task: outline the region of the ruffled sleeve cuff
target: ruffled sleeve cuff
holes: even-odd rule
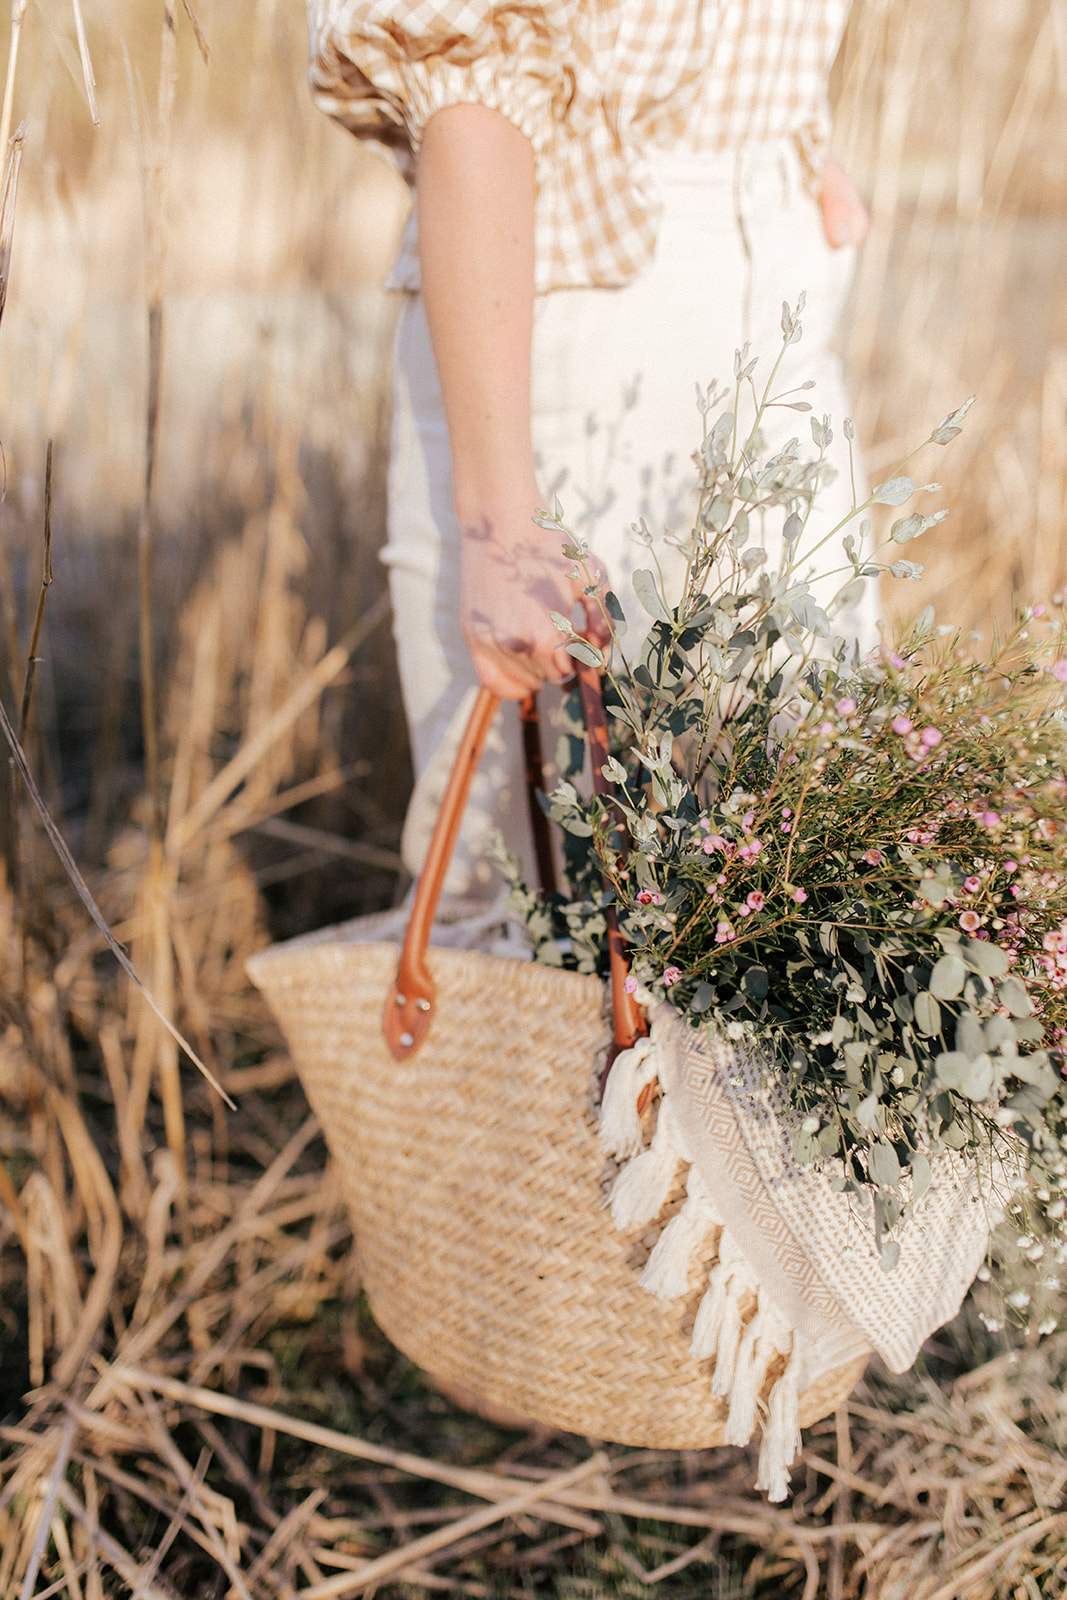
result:
[[[542,5],[466,3],[457,0],[311,0],[311,86],[319,106],[356,134],[386,147],[409,178],[427,124],[435,113],[455,104],[479,104],[499,112],[528,138],[537,157],[545,150],[570,98],[567,61],[573,6],[562,0],[546,0]]]

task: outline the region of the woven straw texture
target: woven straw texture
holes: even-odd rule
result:
[[[407,1064],[396,1063],[385,1047],[378,1020],[398,959],[395,945],[348,942],[341,929],[262,952],[248,966],[285,1030],[302,1080],[346,1185],[364,1283],[375,1318],[389,1338],[421,1368],[490,1402],[558,1427],[610,1441],[664,1448],[697,1448],[721,1443],[727,1405],[710,1394],[710,1365],[689,1357],[691,1328],[708,1272],[695,1263],[690,1294],[666,1303],[642,1291],[637,1277],[659,1228],[640,1239],[615,1232],[603,1196],[614,1169],[599,1146],[590,1098],[591,1064],[606,1038],[601,981],[470,951],[431,949],[428,961],[438,987],[437,1012],[428,1042]],[[860,1359],[822,1378],[801,1397],[801,1423],[824,1416],[846,1396],[865,1365]],[[365,918],[363,938],[380,931]]]

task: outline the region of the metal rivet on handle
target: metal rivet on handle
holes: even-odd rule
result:
[[[394,997],[395,1003],[398,1007],[404,1007],[406,1003],[406,997],[402,994],[396,993]]]
[[[414,1043],[413,1035],[409,1032],[405,1032],[400,1035],[400,1042],[403,1047],[408,1048]]]
[[[416,1008],[421,1012],[429,1012],[431,1008],[431,1004],[429,1000],[425,998],[420,998],[416,1000]]]

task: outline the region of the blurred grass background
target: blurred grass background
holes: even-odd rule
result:
[[[244,957],[268,939],[390,903],[403,888],[395,848],[409,777],[377,551],[383,530],[392,299],[380,288],[408,203],[392,173],[314,111],[305,93],[304,7],[295,0],[195,0],[209,61],[179,0],[82,0],[100,124],[92,126],[73,3],[15,0],[19,49],[12,111],[26,125],[0,349],[0,693],[13,712],[24,698],[28,639],[41,588],[46,445],[54,440],[51,583],[24,741],[47,798],[118,937],[240,1107],[225,1114],[112,964],[22,797],[0,780],[0,1595],[279,1596],[314,1587],[385,1549],[467,1508],[399,1466],[359,1465],[243,1416],[207,1421],[187,1386],[201,1384],[420,1454],[537,1478],[582,1457],[582,1441],[508,1434],[458,1413],[382,1343],[361,1310],[348,1226],[317,1132],[274,1027],[243,975]],[[886,592],[890,611],[933,603],[942,619],[986,631],[1018,600],[1043,601],[1067,581],[1067,0],[857,0],[835,76],[836,147],[871,203],[873,223],[843,333],[858,433],[875,475],[972,391],[979,396],[964,436],[936,461],[951,519],[926,539],[927,580]],[[653,1510],[635,1520],[604,1479],[596,1528],[508,1522],[398,1576],[411,1594],[644,1594],[649,1571],[664,1593],[920,1600],[1063,1594],[1065,1579],[1063,1353],[1055,1340],[1019,1359],[996,1350],[971,1308],[903,1383],[874,1372],[854,1405],[812,1435],[790,1510],[772,1514],[751,1495],[744,1451],[683,1458],[617,1452],[614,1467]],[[151,498],[144,497],[146,415],[158,379],[158,435]],[[162,319],[162,361],[150,360],[149,307]],[[145,1372],[180,1389],[154,1400]]]

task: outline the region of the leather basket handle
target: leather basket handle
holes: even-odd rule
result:
[[[482,686],[464,732],[416,890],[394,982],[386,998],[382,1028],[390,1052],[398,1062],[412,1057],[427,1037],[434,1015],[436,988],[425,959],[432,927],[472,782],[500,698]],[[615,1049],[627,1048],[647,1029],[639,1008],[624,987],[628,969],[613,907],[607,910]],[[595,791],[604,795],[611,790],[600,769],[608,759],[607,729],[598,675],[593,669],[579,668],[579,681],[588,729]],[[532,716],[524,705],[524,723]]]

